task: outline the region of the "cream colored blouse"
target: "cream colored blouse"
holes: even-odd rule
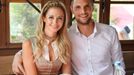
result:
[[[62,62],[58,59],[58,50],[59,50],[57,46],[55,40],[54,43],[53,41],[51,45],[54,51],[55,60],[54,61],[50,61],[49,52],[48,46],[49,42],[47,39],[47,43],[48,44],[44,45],[44,53],[42,57],[41,57],[36,61],[35,61],[39,75],[58,75],[61,67],[62,66]],[[31,40],[32,44],[33,52],[36,51],[34,49],[36,40],[37,39],[33,38]]]

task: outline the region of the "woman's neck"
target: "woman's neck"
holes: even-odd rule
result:
[[[50,31],[47,29],[45,29],[44,32],[45,38],[51,42],[55,40],[57,36],[57,33],[55,32]]]
[[[45,38],[48,40],[50,41],[48,42],[52,42],[56,39],[57,35],[55,34],[56,35],[51,35],[45,34]]]

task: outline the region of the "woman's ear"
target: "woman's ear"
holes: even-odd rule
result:
[[[42,18],[43,22],[46,22],[46,17],[44,15]]]

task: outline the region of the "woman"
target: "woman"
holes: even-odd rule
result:
[[[68,38],[67,37],[66,29],[67,13],[65,9],[65,7],[62,2],[53,0],[55,1],[48,1],[44,6],[42,9],[40,16],[40,20],[38,25],[37,26],[36,35],[34,38],[30,38],[30,39],[23,42],[22,47],[23,51],[22,53],[23,63],[25,71],[25,75],[57,75],[61,69],[62,74],[65,75],[71,75],[71,66],[70,62],[71,44]]]

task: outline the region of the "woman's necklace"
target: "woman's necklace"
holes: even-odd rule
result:
[[[50,41],[48,42],[53,42],[56,38],[58,36],[50,37],[49,36],[45,34],[46,39]]]

